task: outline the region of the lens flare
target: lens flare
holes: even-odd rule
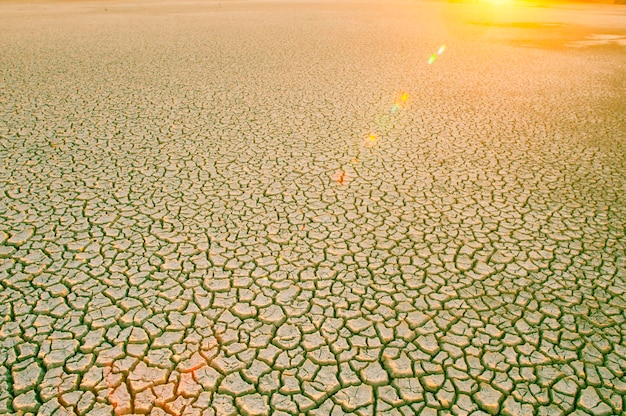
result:
[[[437,53],[437,55],[442,55],[446,48],[446,45],[441,45],[438,50]]]
[[[438,55],[435,53],[430,56],[428,60],[428,64],[430,65],[437,59]]]
[[[378,138],[376,134],[372,133],[370,133],[366,139],[365,142],[365,147],[370,148],[376,145],[378,140]]]
[[[394,100],[394,103],[391,109],[391,113],[393,114],[399,111],[400,109],[408,107],[409,95],[407,92],[399,92]]]
[[[336,182],[341,185],[345,185],[350,180],[348,176],[344,170],[338,170],[332,177],[332,179]]]

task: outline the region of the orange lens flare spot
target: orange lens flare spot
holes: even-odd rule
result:
[[[370,133],[366,139],[365,142],[365,146],[368,148],[370,148],[377,144],[378,138],[375,134],[371,133]]]
[[[341,170],[338,170],[332,177],[333,181],[334,181],[341,185],[346,185],[349,180],[349,178],[345,171]]]

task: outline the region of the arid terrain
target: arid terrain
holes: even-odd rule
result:
[[[169,1],[0,2],[0,414],[5,415],[544,415],[626,415],[626,6],[609,5],[388,1]]]

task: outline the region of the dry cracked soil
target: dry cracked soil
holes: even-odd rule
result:
[[[567,415],[626,415],[626,10],[624,6],[352,1],[135,1],[0,3],[0,414],[7,415]]]

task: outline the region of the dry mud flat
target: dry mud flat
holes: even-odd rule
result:
[[[0,3],[0,414],[361,415],[624,415],[626,388],[626,201],[624,8],[601,6],[530,7],[404,2],[245,2],[121,3]],[[444,44],[448,47],[429,66],[428,58]]]

